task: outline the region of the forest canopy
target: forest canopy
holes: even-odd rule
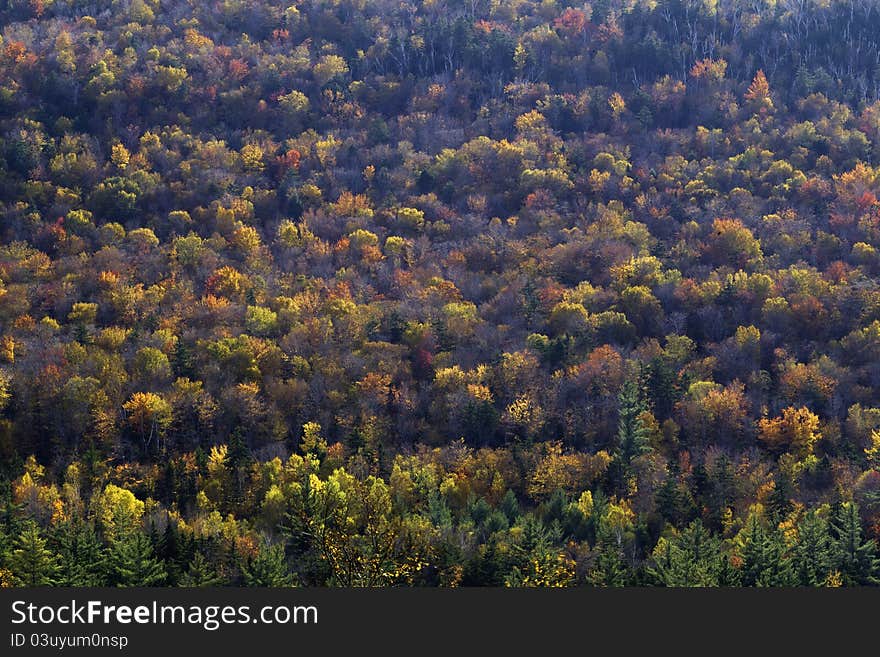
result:
[[[2,0],[0,4],[0,585],[495,586],[847,586],[877,584],[880,571],[880,9],[874,0],[292,0]]]

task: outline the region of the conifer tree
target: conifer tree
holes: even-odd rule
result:
[[[831,571],[833,557],[828,522],[813,512],[806,514],[797,527],[798,537],[793,553],[794,568],[797,578],[797,583],[803,586],[822,586],[827,579]]]
[[[597,534],[597,553],[593,567],[589,575],[590,582],[596,586],[609,587],[620,587],[625,586],[629,583],[630,575],[622,550],[612,530],[600,522]]]
[[[190,564],[188,569],[181,577],[179,583],[180,587],[204,587],[217,586],[222,584],[222,579],[201,552],[196,552]]]
[[[79,519],[73,519],[62,524],[54,531],[54,540],[59,556],[59,568],[57,583],[62,586],[102,586],[104,581],[105,552],[101,541],[91,525]]]
[[[649,574],[666,587],[688,587],[717,586],[722,562],[726,558],[721,554],[720,539],[713,537],[698,519],[689,525],[682,533],[672,539],[661,539],[654,554],[655,565],[649,568]]]
[[[37,525],[30,521],[24,527],[14,543],[9,559],[9,564],[15,584],[19,586],[34,587],[53,585],[58,574],[57,556],[47,548],[47,541],[41,536]]]
[[[650,451],[647,431],[643,424],[640,416],[647,409],[637,382],[627,381],[623,386],[618,397],[618,430],[613,459],[614,472],[619,492],[625,493],[633,459],[640,455]]]
[[[246,585],[253,587],[287,587],[292,585],[293,577],[287,565],[283,545],[264,546],[253,559],[244,565],[242,569]]]
[[[858,585],[877,584],[880,573],[880,559],[877,555],[877,546],[873,540],[864,540],[858,506],[854,501],[841,504],[831,524],[833,538],[833,547],[835,566],[840,573],[845,585]]]
[[[163,563],[156,559],[153,546],[148,535],[136,531],[115,541],[110,548],[109,561],[109,574],[111,583],[120,587],[143,586],[158,586],[164,584],[167,574]]]
[[[520,514],[520,506],[516,496],[513,490],[508,489],[501,501],[499,507],[511,524],[515,523]]]
[[[224,465],[231,475],[233,482],[232,498],[229,502],[233,505],[238,505],[242,500],[244,496],[245,482],[247,467],[252,461],[252,455],[240,428],[238,428],[232,432]]]
[[[747,522],[745,542],[742,550],[741,585],[746,586],[764,587],[771,586],[789,586],[794,584],[795,580],[790,557],[786,553],[785,545],[778,531],[766,529],[759,518],[752,516]]]
[[[728,456],[722,453],[714,462],[710,484],[710,490],[707,496],[709,507],[709,524],[712,529],[717,530],[721,528],[723,515],[733,501],[735,493],[733,466]]]
[[[161,537],[155,545],[155,549],[157,554],[164,563],[168,574],[168,585],[175,585],[183,569],[183,565],[181,557],[180,534],[177,528],[177,523],[169,518]]]

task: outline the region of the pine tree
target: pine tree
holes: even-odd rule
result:
[[[840,572],[844,585],[857,585],[878,584],[880,573],[880,560],[877,555],[877,546],[873,540],[863,541],[861,522],[858,505],[853,502],[845,502],[839,508],[831,525],[833,537],[833,548],[835,567]]]
[[[129,535],[115,541],[110,549],[109,562],[110,581],[118,587],[146,586],[159,586],[164,584],[167,576],[164,564],[156,559],[152,543],[147,535],[140,532],[134,532]]]
[[[786,553],[785,545],[779,532],[766,529],[760,520],[756,517],[752,516],[748,521],[746,529],[747,535],[742,551],[741,584],[745,586],[765,587],[772,586],[790,586],[794,584],[795,579],[790,557]]]
[[[24,527],[14,543],[9,559],[9,565],[12,572],[14,583],[18,586],[33,587],[54,585],[58,570],[57,556],[47,548],[46,540],[42,538],[36,524],[30,521]]]
[[[242,569],[246,585],[253,587],[287,587],[292,585],[293,577],[287,565],[283,545],[264,546],[254,558],[244,565]]]
[[[768,508],[769,514],[774,522],[781,522],[791,511],[793,507],[791,500],[794,494],[794,486],[791,480],[791,477],[781,472],[777,472],[774,477],[774,487],[772,492],[768,501]]]
[[[719,531],[722,527],[722,519],[724,512],[728,509],[734,498],[734,473],[733,466],[728,456],[723,453],[715,460],[712,470],[712,476],[710,482],[710,491],[707,496],[709,507],[709,524],[712,529]]]
[[[675,527],[681,527],[694,517],[697,511],[695,503],[687,488],[680,483],[679,476],[680,470],[678,462],[673,459],[667,463],[667,476],[657,491],[655,498],[658,512]]]
[[[511,524],[515,523],[520,514],[520,506],[515,493],[512,489],[508,489],[501,501],[499,507]]]
[[[663,539],[655,551],[655,565],[648,572],[665,587],[694,587],[717,586],[722,562],[725,558],[721,552],[720,540],[712,535],[702,524],[701,520],[695,520],[682,533],[671,539]]]
[[[594,565],[589,574],[589,581],[596,586],[609,587],[620,587],[625,586],[629,583],[630,575],[621,547],[618,543],[612,531],[605,527],[604,523],[600,523],[596,548],[597,552]]]
[[[646,381],[652,404],[651,410],[659,421],[663,421],[671,416],[674,406],[680,395],[680,387],[678,375],[667,358],[658,355],[650,361],[646,368]]]
[[[104,582],[105,555],[103,546],[92,526],[79,519],[62,523],[54,532],[54,540],[59,556],[59,571],[57,579],[57,585],[87,587],[102,586]]]
[[[822,586],[831,572],[833,559],[832,546],[828,522],[811,511],[801,521],[797,526],[798,538],[793,551],[793,563],[798,582],[801,586]]]
[[[623,385],[618,398],[619,417],[618,422],[618,432],[613,461],[613,465],[619,491],[624,495],[627,491],[627,482],[631,472],[631,464],[633,459],[640,455],[650,451],[647,431],[643,424],[640,416],[647,409],[637,382],[627,381]]]
[[[331,573],[331,568],[326,559],[322,558],[322,540],[321,513],[319,497],[312,487],[310,477],[306,476],[301,479],[301,486],[297,494],[290,499],[290,509],[286,516],[285,523],[282,528],[282,532],[287,541],[287,547],[297,568],[298,577],[305,583],[312,585],[324,585]]]
[[[175,376],[191,378],[195,377],[193,349],[182,339],[178,339],[173,353],[172,364],[174,370]]]
[[[187,570],[180,579],[179,586],[184,587],[204,587],[217,586],[222,584],[222,579],[201,552],[196,552]]]
[[[177,523],[168,518],[164,531],[156,546],[156,552],[163,562],[165,563],[169,578],[168,585],[172,586],[175,585],[183,568],[183,564],[181,558],[180,539],[180,535],[177,528]]]
[[[238,505],[242,500],[244,496],[246,472],[253,458],[240,428],[237,428],[232,432],[224,465],[231,475],[234,483],[233,499],[229,501],[233,505]]]

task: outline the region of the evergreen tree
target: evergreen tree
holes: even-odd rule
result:
[[[246,585],[253,587],[287,587],[292,585],[293,577],[288,567],[285,556],[283,545],[264,546],[254,558],[244,565],[242,569]]]
[[[152,543],[147,535],[140,532],[134,532],[117,540],[111,545],[109,557],[109,577],[112,584],[121,587],[146,586],[159,586],[165,583],[167,574],[163,563],[156,558]]]
[[[798,540],[794,547],[793,556],[794,568],[798,583],[803,586],[822,586],[831,572],[833,559],[832,546],[828,522],[813,512],[807,513],[797,526]]]
[[[622,493],[626,493],[628,480],[631,473],[631,462],[638,456],[650,451],[648,435],[640,416],[647,409],[637,382],[627,381],[623,385],[618,397],[618,429],[612,464],[618,490]]]
[[[709,491],[706,497],[709,509],[709,515],[708,522],[713,530],[720,530],[722,526],[722,520],[724,513],[733,502],[735,490],[734,483],[734,469],[729,457],[723,453],[714,461],[709,485]]]
[[[13,576],[14,583],[19,586],[31,587],[46,586],[54,584],[58,573],[57,556],[47,548],[46,540],[42,538],[36,523],[28,522],[24,527],[14,543],[9,559],[9,566]]]
[[[515,493],[510,489],[508,489],[501,501],[499,507],[511,524],[515,523],[520,514],[520,506]]]
[[[776,523],[781,522],[791,511],[793,507],[791,500],[794,493],[794,486],[791,480],[791,477],[781,472],[777,472],[774,477],[774,487],[772,492],[768,501],[768,509],[770,517]]]
[[[767,530],[757,517],[751,516],[747,522],[745,541],[741,554],[742,564],[740,571],[741,585],[761,587],[774,586],[791,586],[796,582],[790,558],[786,553],[786,549],[782,538],[778,531]]]
[[[318,496],[312,488],[310,477],[306,476],[301,479],[301,486],[297,493],[290,500],[290,506],[281,532],[287,540],[287,548],[297,568],[297,574],[301,581],[310,585],[324,585],[331,573],[327,560],[321,557],[322,533],[318,520],[321,516]],[[435,509],[439,514],[443,507],[449,513],[444,500],[437,503],[439,510]]]
[[[655,356],[646,367],[646,381],[652,404],[652,410],[657,419],[662,421],[670,417],[675,403],[680,396],[680,390],[679,379],[668,359],[661,356]]]
[[[171,363],[176,377],[181,377],[191,378],[195,377],[194,360],[194,356],[193,351],[189,344],[183,339],[178,339],[175,346]]]
[[[657,510],[664,519],[676,527],[680,526],[682,515],[680,511],[682,507],[681,500],[681,494],[675,466],[667,463],[667,473],[666,477],[655,495],[655,499]]]
[[[835,566],[842,576],[844,585],[858,585],[877,584],[880,573],[880,560],[877,555],[877,547],[875,541],[863,539],[861,522],[858,505],[853,502],[845,502],[840,506],[831,524],[833,539],[833,549]]]
[[[59,557],[59,571],[56,583],[62,586],[74,586],[87,587],[102,586],[104,582],[105,555],[102,543],[92,525],[78,519],[63,523],[55,529],[53,538]]]
[[[480,547],[466,563],[462,578],[462,585],[469,586],[502,586],[505,582],[505,572],[508,576],[513,567],[511,560],[510,550],[500,545],[499,536],[495,535],[489,537],[488,541]]]
[[[630,580],[630,573],[626,563],[622,549],[614,532],[603,523],[599,522],[595,561],[589,575],[589,581],[596,586],[609,587],[619,587],[626,586]]]
[[[183,568],[184,563],[181,557],[180,534],[177,528],[177,523],[168,518],[164,531],[156,546],[156,552],[159,557],[165,564],[168,575],[168,585],[172,586],[175,585]]]
[[[231,475],[233,484],[232,498],[229,502],[235,506],[241,502],[244,496],[246,472],[253,458],[239,427],[232,432],[224,465]]]
[[[188,570],[180,577],[179,584],[182,587],[204,587],[217,586],[223,583],[222,579],[201,552],[196,552],[190,564]]]
[[[427,515],[434,526],[443,529],[452,529],[453,525],[452,513],[446,500],[438,491],[433,489],[428,493],[427,508]]]
[[[653,567],[649,567],[649,574],[666,587],[692,587],[717,586],[719,582],[719,572],[725,559],[721,551],[720,539],[711,535],[698,519],[689,525],[682,533],[671,539],[661,539],[654,556],[655,563]]]
[[[673,459],[667,463],[667,475],[656,494],[655,499],[658,512],[675,527],[681,527],[694,516],[697,510],[694,501],[686,487],[679,481],[679,466],[677,461]]]

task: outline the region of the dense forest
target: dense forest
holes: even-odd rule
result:
[[[873,0],[496,0],[0,0],[0,585],[326,586],[850,586],[880,583],[880,8]]]

